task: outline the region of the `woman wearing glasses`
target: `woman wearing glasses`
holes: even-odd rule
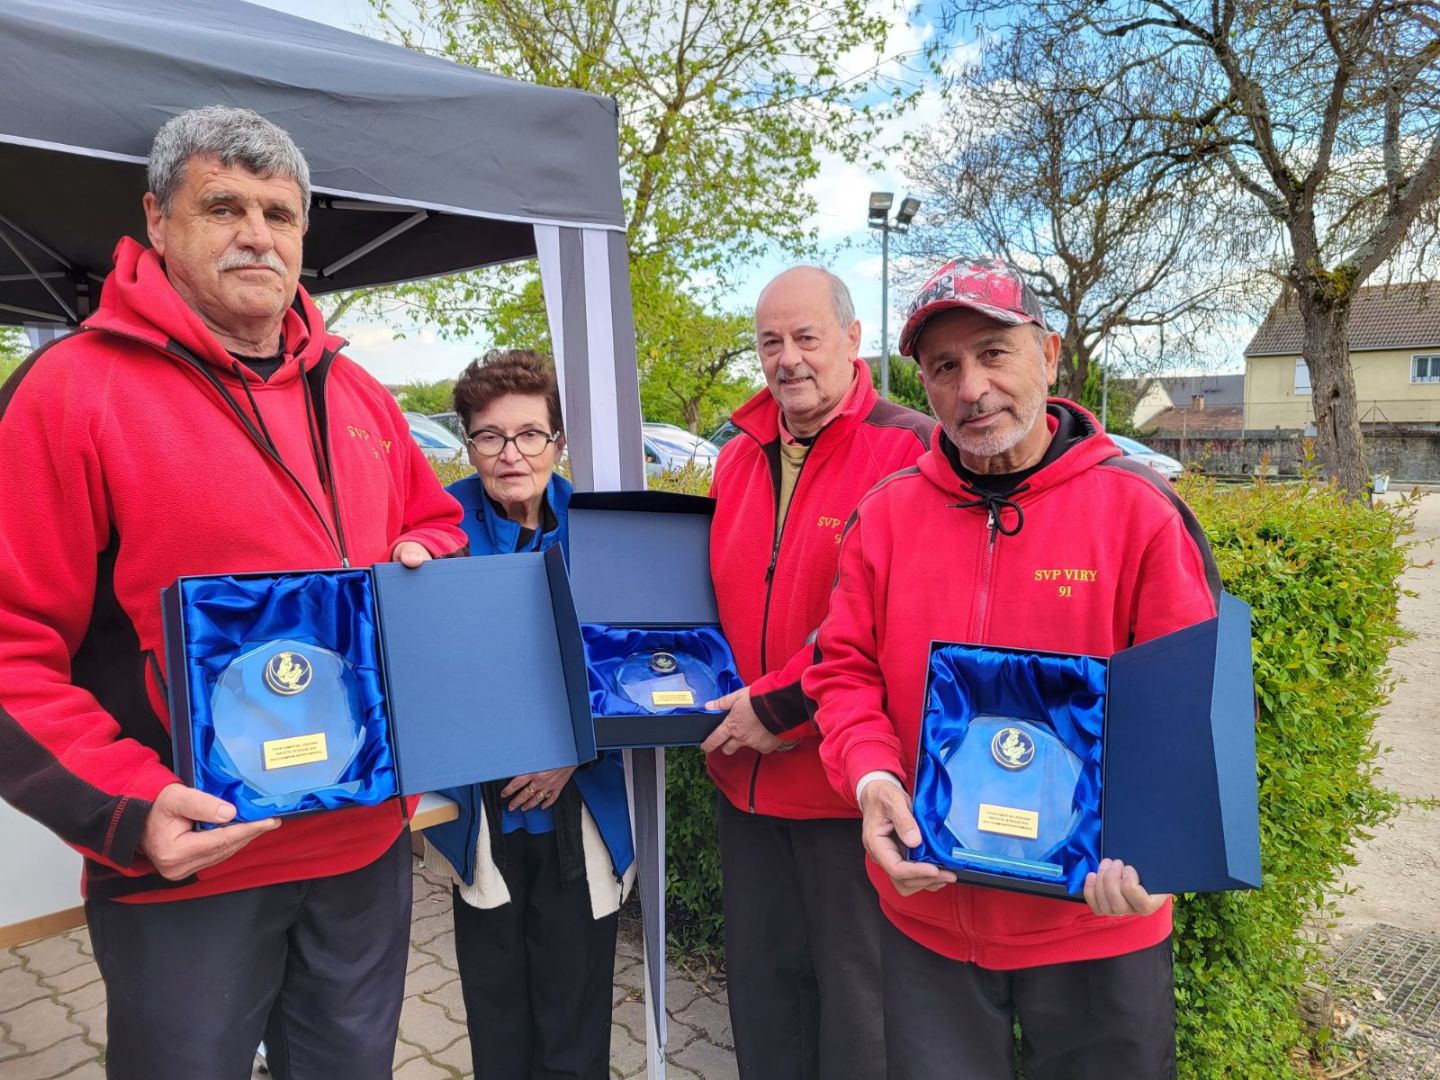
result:
[[[427,865],[453,877],[454,935],[476,1078],[606,1078],[608,1071],[612,979],[618,908],[633,878],[633,852],[620,754],[610,752],[588,766],[547,771],[445,792],[460,805],[459,819],[427,830]],[[467,367],[455,387],[454,400],[475,474],[448,487],[465,511],[463,523],[473,556],[542,550],[567,541],[567,511],[572,485],[554,471],[564,446],[558,387],[552,362],[531,350],[495,351]],[[486,633],[505,633],[504,611],[465,612],[475,622],[477,647],[483,648]]]

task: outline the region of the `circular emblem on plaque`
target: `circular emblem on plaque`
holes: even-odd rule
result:
[[[679,667],[677,659],[669,652],[657,651],[651,656],[650,667],[656,674],[667,675],[675,673]]]
[[[997,731],[991,741],[991,754],[995,761],[1004,768],[1012,770],[1020,770],[1029,765],[1034,758],[1035,744],[1031,736],[1018,727],[1008,726]]]
[[[264,680],[269,689],[278,694],[288,696],[302,693],[309,685],[314,671],[309,660],[301,653],[287,650],[276,653],[266,664],[264,670]]]

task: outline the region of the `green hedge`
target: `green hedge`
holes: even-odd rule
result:
[[[1252,605],[1256,685],[1260,716],[1257,732],[1264,887],[1257,892],[1185,897],[1177,906],[1175,968],[1182,1076],[1198,1079],[1286,1076],[1305,1040],[1295,1007],[1300,984],[1317,973],[1319,952],[1313,931],[1332,919],[1339,875],[1354,862],[1355,845],[1396,812],[1396,797],[1378,784],[1373,724],[1392,684],[1387,662],[1390,651],[1404,636],[1398,620],[1399,579],[1407,564],[1411,509],[1407,504],[1369,505],[1344,500],[1331,488],[1308,484],[1227,489],[1196,480],[1183,491],[1207,531],[1226,588]]]

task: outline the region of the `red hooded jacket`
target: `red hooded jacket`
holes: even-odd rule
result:
[[[1156,472],[1122,457],[1091,415],[1069,401],[1050,402],[1051,431],[1063,417],[1074,441],[1009,497],[1018,510],[1001,509],[1006,536],[946,458],[940,428],[916,468],[894,475],[866,496],[845,533],[836,588],[818,638],[818,661],[804,676],[804,691],[816,703],[823,761],[833,783],[853,807],[857,781],[873,769],[894,773],[912,789],[930,644],[942,640],[1102,656],[1214,616],[1220,583],[1207,543],[1191,512]],[[1096,917],[1084,904],[961,884],[902,898],[874,862],[867,865],[886,915],[904,933],[936,953],[997,970],[1114,956],[1157,944],[1171,929],[1170,905],[1147,917]]]
[[[780,472],[780,410],[768,390],[762,390],[731,417],[742,433],[724,446],[715,468],[712,492],[717,502],[711,534],[711,564],[722,629],[735,655],[740,676],[751,687],[754,710],[771,731],[799,744],[793,750],[762,755],[750,749],[708,755],[708,771],[721,791],[741,811],[801,819],[857,816],[853,801],[838,797],[827,781],[817,753],[818,738],[800,687],[800,675],[813,658],[814,633],[823,618],[835,573],[842,529],[863,494],[883,477],[914,462],[923,452],[934,422],[922,414],[881,399],[874,390],[867,365],[856,360],[856,390],[841,411],[818,434],[798,476],[779,538],[775,534]]]
[[[328,568],[387,560],[397,542],[413,539],[439,557],[464,546],[459,507],[443,490],[410,436],[406,421],[385,389],[345,356],[303,289],[284,318],[284,362],[268,382],[235,361],[170,285],[157,255],[128,238],[121,241],[96,314],[78,331],[29,358],[0,390],[0,735],[0,795],[59,835],[86,856],[86,896],[168,900],[346,872],[371,862],[395,840],[404,822],[401,801],[289,819],[230,858],[181,883],[165,882],[136,849],[151,802],[176,776],[172,773],[159,596],[180,575]]]

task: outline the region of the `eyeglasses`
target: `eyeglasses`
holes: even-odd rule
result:
[[[560,432],[549,433],[531,428],[509,437],[491,429],[480,429],[467,434],[465,442],[482,457],[494,457],[503,453],[506,444],[513,442],[520,453],[527,457],[535,457],[541,455],[549,445],[559,438]]]

